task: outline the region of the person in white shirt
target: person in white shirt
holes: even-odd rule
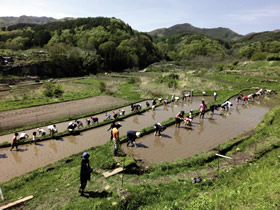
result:
[[[22,132],[19,137],[19,140],[25,139],[29,138],[29,135],[27,133],[23,132]]]
[[[39,135],[44,136],[46,135],[46,133],[44,129],[40,128],[38,128],[37,131],[39,134]]]
[[[53,136],[55,132],[56,134],[57,130],[56,125],[50,125],[47,127],[49,131],[51,136]]]

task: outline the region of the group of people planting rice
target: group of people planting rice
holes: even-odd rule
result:
[[[198,107],[199,111],[195,111],[191,109],[186,113],[183,109],[175,115],[175,127],[179,129],[182,121],[185,127],[192,126],[195,114],[199,116],[199,120],[203,120],[206,112],[210,111],[212,117],[215,111],[220,109],[222,115],[224,111],[229,111],[233,104],[231,101],[226,101],[220,104],[213,103],[208,107],[203,99]],[[114,110],[110,113],[106,111],[104,121],[112,122],[107,131],[110,131],[110,139],[113,144],[113,152],[114,156],[119,156],[120,140],[120,135],[122,124],[118,123],[118,118],[125,115],[125,109],[119,109],[119,111]],[[168,103],[178,104],[181,98],[183,102],[193,97],[191,92],[187,94],[183,94],[183,98],[173,95],[169,101],[168,97],[164,98],[155,99],[150,102],[146,101],[146,108],[151,108],[154,113],[156,105],[168,106]],[[89,163],[89,153],[83,153],[81,165],[81,185],[79,189],[79,193],[83,194],[87,182],[90,178],[90,174],[92,170]],[[241,102],[242,105],[255,100],[265,95],[276,94],[275,90],[260,89],[256,93],[252,93],[248,95],[239,94],[236,98],[236,106]],[[43,137],[41,138],[47,137],[47,133],[51,137],[55,135],[58,131],[55,124],[47,126],[48,133],[42,128],[37,128],[32,134],[32,139],[36,144],[37,136]],[[140,131],[131,130],[126,131],[126,145],[128,146],[137,147],[136,141],[141,135]],[[85,127],[82,120],[76,119],[78,120],[73,121],[68,124],[67,129],[70,134],[75,134],[76,131]],[[29,135],[25,132],[15,133],[12,140],[11,151],[15,148],[18,150],[18,142],[24,139],[28,139]],[[165,131],[166,126],[159,122],[154,122],[153,128],[154,136],[161,136],[161,132]],[[92,116],[92,117],[85,119],[85,125],[89,126],[100,123],[98,116]],[[141,103],[131,104],[131,113],[136,112],[136,113],[142,109]],[[218,100],[216,91],[214,94],[214,101]]]
[[[215,110],[221,109],[223,111],[228,111],[233,104],[229,101],[226,101],[220,104],[210,104],[209,110],[204,100],[203,99],[199,109],[199,118],[203,119],[206,112],[210,110],[212,117]],[[244,104],[254,100],[266,94],[269,95],[277,92],[275,90],[263,89],[259,89],[256,93],[252,93],[248,95],[239,94],[236,99],[237,105],[241,101],[243,105]],[[113,109],[112,113],[106,112],[104,120],[114,120],[111,126],[111,140],[118,139],[117,134],[117,130],[113,132],[114,126],[118,129],[121,127],[116,126],[115,121],[117,121],[119,117],[125,115],[125,109],[120,109],[117,111]],[[180,123],[184,121],[184,126],[191,126],[193,120],[194,114],[192,108],[185,117],[185,111],[183,110],[178,113],[175,117],[175,127],[180,127]],[[157,104],[163,104],[166,106],[169,102],[174,103],[178,103],[181,98],[172,94],[170,101],[168,97],[164,98],[153,99],[151,104],[146,100],[146,106],[147,108],[151,107],[153,111],[154,111]],[[18,144],[20,140],[27,139],[29,138],[29,135],[24,132],[20,133],[15,133],[12,140],[11,149],[12,151],[14,148],[18,149]],[[68,133],[74,134],[76,130],[84,127],[84,124],[81,120],[77,119],[74,121],[69,123],[67,127]],[[38,135],[42,138],[46,137],[47,133],[43,128],[38,128],[32,132],[32,140],[36,143]],[[128,143],[127,145],[131,144],[136,147],[135,139],[140,136],[139,132],[134,135],[131,134],[137,131],[129,131],[127,134]],[[85,119],[85,125],[89,126],[100,123],[98,116],[93,116],[90,118]],[[154,134],[159,135],[166,128],[157,121],[154,125]],[[47,128],[51,137],[58,132],[55,124],[47,126]],[[141,110],[143,106],[139,103],[131,104],[131,112],[137,112]],[[182,95],[182,101],[186,101],[192,97],[193,93],[192,91],[185,94],[184,92]],[[218,93],[214,91],[214,101],[216,101]],[[117,149],[117,143],[115,143],[114,150],[115,152]],[[113,137],[113,133],[115,133],[115,137]]]

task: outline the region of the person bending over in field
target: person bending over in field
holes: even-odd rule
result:
[[[175,127],[180,127],[180,124],[184,117],[184,111],[183,110],[179,112],[175,117]]]
[[[46,134],[45,130],[41,128],[38,128],[37,131],[40,136],[45,136]]]
[[[49,131],[51,136],[53,136],[55,132],[56,134],[57,132],[57,130],[56,125],[50,125],[49,127],[48,125],[48,129]]]
[[[67,128],[70,133],[73,133],[76,128],[77,128],[77,124],[74,122],[70,122]]]
[[[95,116],[91,117],[91,118],[93,122],[93,124],[95,124],[99,122],[99,121],[98,117]]]
[[[23,132],[22,132],[19,137],[19,140],[21,140],[29,138],[29,135],[27,133]]]
[[[160,136],[162,131],[166,130],[165,129],[165,128],[162,124],[158,122],[159,123],[154,124],[154,128],[155,130],[154,134],[156,137],[156,135]]]
[[[135,139],[141,136],[139,135],[142,133],[130,130],[128,131],[127,132],[127,137],[128,143],[127,141],[127,146],[128,148],[129,144],[131,144],[135,147],[137,147],[136,142],[135,144]]]
[[[83,124],[81,120],[77,119],[76,121],[75,119],[75,123],[77,124],[78,129],[83,128]]]
[[[226,108],[227,112],[232,105],[233,107],[233,104],[231,102],[227,101],[221,104],[221,107],[224,111]]]

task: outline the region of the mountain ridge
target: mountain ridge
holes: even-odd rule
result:
[[[158,38],[170,35],[171,34],[179,32],[183,32],[188,31],[200,33],[217,39],[234,40],[235,40],[243,36],[235,32],[228,28],[223,27],[211,28],[202,28],[196,27],[188,23],[184,23],[182,24],[177,24],[172,26],[168,28],[162,28],[156,29],[150,32],[147,32],[154,38]]]
[[[15,25],[21,23],[38,24],[43,24],[54,21],[55,21],[59,20],[51,17],[41,16],[42,17],[33,16],[29,16],[23,15],[18,17],[10,16],[4,16],[0,17],[0,27],[7,27],[13,25]]]

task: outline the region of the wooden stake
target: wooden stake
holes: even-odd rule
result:
[[[24,198],[8,204],[4,206],[0,207],[0,210],[2,210],[10,208],[19,204],[27,201],[33,198],[35,196],[31,195],[29,196]]]

